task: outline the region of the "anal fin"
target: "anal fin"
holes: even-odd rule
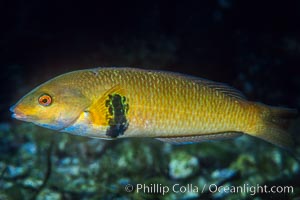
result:
[[[201,135],[188,136],[174,137],[169,137],[155,138],[161,141],[173,144],[190,144],[204,142],[217,140],[232,139],[240,136],[244,134],[240,132],[225,132],[221,133],[217,133]]]

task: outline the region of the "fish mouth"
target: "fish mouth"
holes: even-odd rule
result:
[[[25,115],[18,113],[13,113],[11,116],[16,119],[26,121],[28,121],[28,117],[25,116]]]
[[[16,110],[16,105],[12,105],[14,106],[11,106],[9,110],[11,111],[9,112],[13,112],[12,113],[11,117],[19,120],[26,121],[30,121],[30,117],[27,116],[17,109]]]

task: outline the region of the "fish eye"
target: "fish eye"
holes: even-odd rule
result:
[[[43,106],[47,106],[51,105],[52,101],[52,97],[51,96],[47,94],[42,94],[44,95],[41,95],[38,99],[39,104]]]

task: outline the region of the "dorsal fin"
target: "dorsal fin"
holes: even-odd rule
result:
[[[246,99],[246,97],[238,90],[226,84],[222,83],[215,82],[211,81],[205,81],[205,84],[209,87],[215,90],[233,98],[240,99]]]
[[[203,78],[196,77],[191,75],[187,75],[175,72],[159,71],[159,73],[163,74],[180,78],[184,79],[188,79],[196,83],[201,84],[202,84],[215,90],[216,91],[231,97],[237,99],[246,99],[246,97],[238,90],[224,83],[221,83],[213,81]]]

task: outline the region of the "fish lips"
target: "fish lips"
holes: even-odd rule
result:
[[[9,110],[10,110],[10,112],[14,113],[15,107],[16,109],[16,105],[12,105],[14,106],[11,106]]]
[[[16,119],[24,121],[30,121],[30,118],[22,113],[22,112],[17,109],[17,105],[12,105],[14,106],[11,106],[9,110],[13,113],[11,116]]]

